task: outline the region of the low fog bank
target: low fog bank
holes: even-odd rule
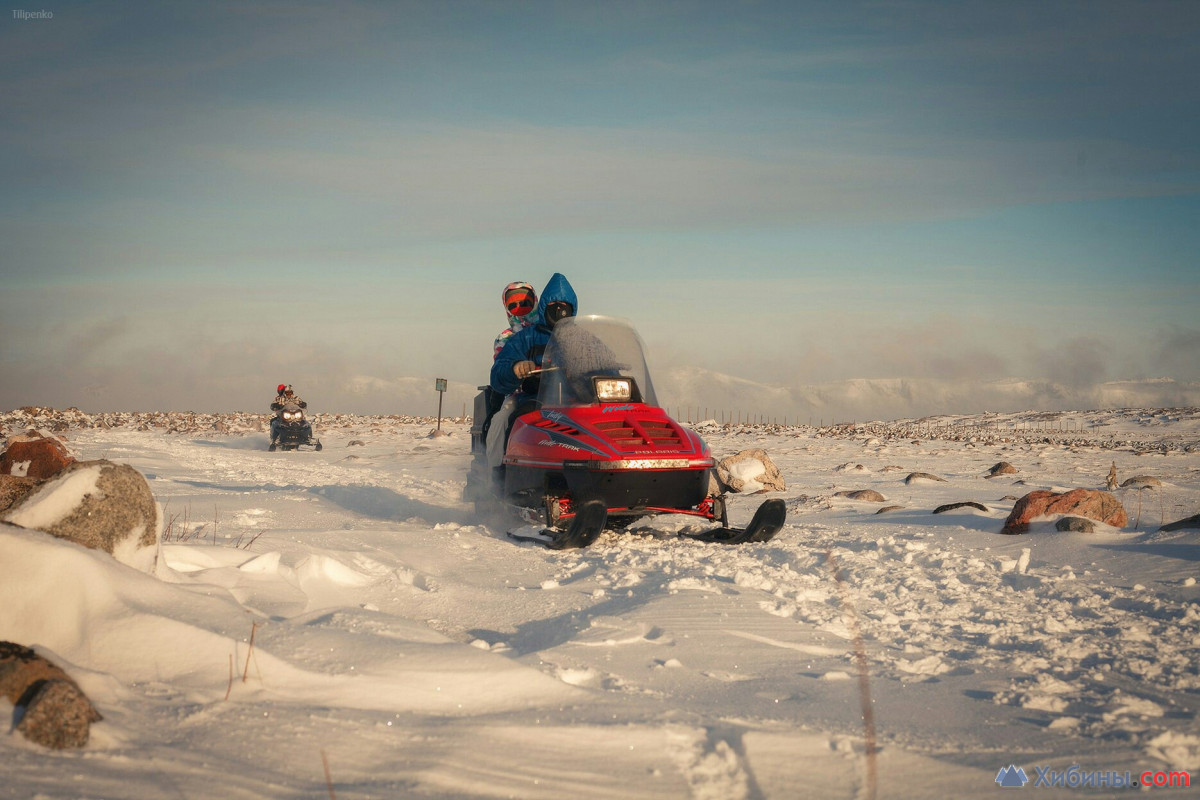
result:
[[[763,384],[704,370],[677,368],[660,373],[655,384],[661,402],[685,416],[758,415],[814,424],[848,421],[903,419],[939,414],[969,414],[1034,410],[1053,411],[1142,407],[1188,407],[1200,404],[1200,382],[1185,383],[1169,379],[1118,381],[1072,386],[1048,380],[1009,379],[990,381],[959,379],[859,379],[793,386]]]
[[[763,417],[807,423],[902,419],[939,414],[975,414],[984,412],[1055,411],[1116,408],[1179,407],[1200,406],[1200,382],[1183,382],[1170,379],[1111,381],[1089,385],[1070,385],[1053,381],[1012,379],[991,381],[925,378],[861,379],[794,385],[765,384],[698,368],[678,367],[657,372],[654,385],[660,402],[682,419]],[[88,412],[123,411],[268,412],[274,386],[260,386],[261,381],[211,385],[186,391],[160,391],[161,387],[116,386],[88,391],[38,390],[27,385],[21,392],[6,391],[2,409],[33,405],[61,408],[76,407]],[[434,377],[327,377],[301,374],[287,377],[314,413],[437,415],[439,399]],[[450,380],[441,399],[441,413],[446,418],[472,414],[477,384]]]

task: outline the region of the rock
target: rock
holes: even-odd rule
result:
[[[771,491],[786,491],[786,486],[783,477],[765,450],[756,448],[742,451],[719,462],[716,467],[716,473],[720,483],[733,492],[755,493]]]
[[[19,477],[0,473],[0,513],[16,504],[42,482],[39,478]]]
[[[1092,533],[1095,531],[1095,525],[1092,520],[1080,517],[1072,516],[1060,518],[1055,524],[1056,531]]]
[[[938,476],[922,472],[913,472],[906,477],[904,482],[907,484],[911,484],[915,482],[927,481],[938,482],[946,482],[945,479]]]
[[[158,550],[159,518],[157,505],[144,477],[133,467],[104,460],[73,463],[55,477],[42,484],[0,515],[0,520],[69,540],[90,548],[104,550],[122,562],[145,571],[153,570]]]
[[[1059,494],[1044,490],[1033,491],[1018,500],[1000,532],[1006,534],[1018,534],[1027,532],[1031,521],[1038,517],[1054,514],[1067,514],[1084,517],[1116,527],[1124,527],[1128,522],[1127,513],[1118,499],[1106,491],[1082,489],[1077,489]]]
[[[14,705],[18,705],[32,684],[53,679],[67,678],[66,673],[51,662],[40,656],[32,649],[12,642],[0,641],[0,692]]]
[[[1179,520],[1175,522],[1164,525],[1158,530],[1162,531],[1172,531],[1186,529],[1200,529],[1200,513],[1187,518]]]
[[[1020,471],[1008,462],[1001,461],[989,469],[989,477],[1010,474],[1015,474]]]
[[[864,465],[851,462],[848,462],[835,468],[834,471],[840,473],[870,474],[871,470],[865,467]]]
[[[932,514],[941,514],[955,509],[967,507],[986,512],[990,510],[980,503],[970,501],[960,502],[942,505],[933,510]]]
[[[99,721],[100,717],[88,699],[74,683],[61,680],[50,680],[41,685],[28,702],[25,712],[16,727],[31,741],[51,749],[63,749],[73,747],[82,747],[88,743],[91,722]]]
[[[87,743],[91,723],[103,719],[82,691],[64,671],[29,648],[10,642],[0,642],[0,691],[13,705],[25,708],[16,728],[32,741],[49,748],[81,747]]]
[[[877,510],[876,515],[877,515],[896,510],[903,510],[905,506],[895,505],[889,505],[881,508]]]
[[[1119,485],[1123,488],[1130,488],[1141,489],[1155,487],[1161,487],[1161,481],[1151,476],[1140,475],[1129,478]]]
[[[845,497],[850,499],[873,502],[885,502],[886,498],[875,490],[857,490],[836,492],[834,496]]]
[[[0,474],[39,479],[45,479],[56,475],[75,460],[63,442],[56,437],[48,436],[34,429],[8,438],[3,455],[0,455]]]

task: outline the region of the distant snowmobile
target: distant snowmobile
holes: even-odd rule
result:
[[[312,426],[298,402],[286,402],[277,409],[270,423],[271,442],[268,450],[274,451],[279,447],[286,451],[295,450],[303,446],[311,446],[318,451],[323,448],[319,439],[314,439]]]
[[[527,395],[514,410],[502,468],[489,468],[483,432],[483,394],[476,398],[476,420],[472,430],[473,461],[463,497],[483,513],[498,502],[548,526],[536,535],[508,533],[514,539],[536,541],[554,550],[591,545],[613,517],[634,518],[657,514],[687,514],[719,526],[691,536],[699,540],[734,544],[769,541],[783,526],[787,512],[782,499],[763,502],[746,529],[729,528],[724,495],[710,494],[710,473],[715,464],[708,447],[695,432],[676,423],[657,402],[638,335],[626,320],[597,316],[566,318],[557,324],[545,351],[536,398]]]

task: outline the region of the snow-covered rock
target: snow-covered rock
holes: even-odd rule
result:
[[[741,451],[718,462],[716,469],[719,480],[731,491],[739,493],[753,493],[771,491],[786,491],[786,486],[783,476],[766,451],[760,448],[755,448]]]
[[[159,516],[157,504],[144,477],[133,467],[104,460],[75,462],[14,504],[0,519],[23,528],[32,529],[112,554],[117,560],[144,571],[151,571],[156,564],[159,538]]]
[[[1112,494],[1098,490],[1076,489],[1063,493],[1058,493],[1042,490],[1032,492],[1019,499],[1005,522],[1002,533],[1015,534],[1027,532],[1032,521],[1040,517],[1067,514],[1094,520],[1119,528],[1128,524],[1128,516],[1120,501]]]
[[[45,479],[57,474],[75,460],[66,445],[59,438],[31,428],[24,433],[10,436],[0,457],[0,475]]]
[[[7,641],[0,643],[0,693],[21,710],[16,728],[31,741],[52,749],[78,748],[88,744],[90,724],[103,718],[77,684],[59,667],[30,648]]]

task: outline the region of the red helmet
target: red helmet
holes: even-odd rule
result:
[[[277,394],[283,394],[286,388],[286,384],[279,384],[277,388]]]

